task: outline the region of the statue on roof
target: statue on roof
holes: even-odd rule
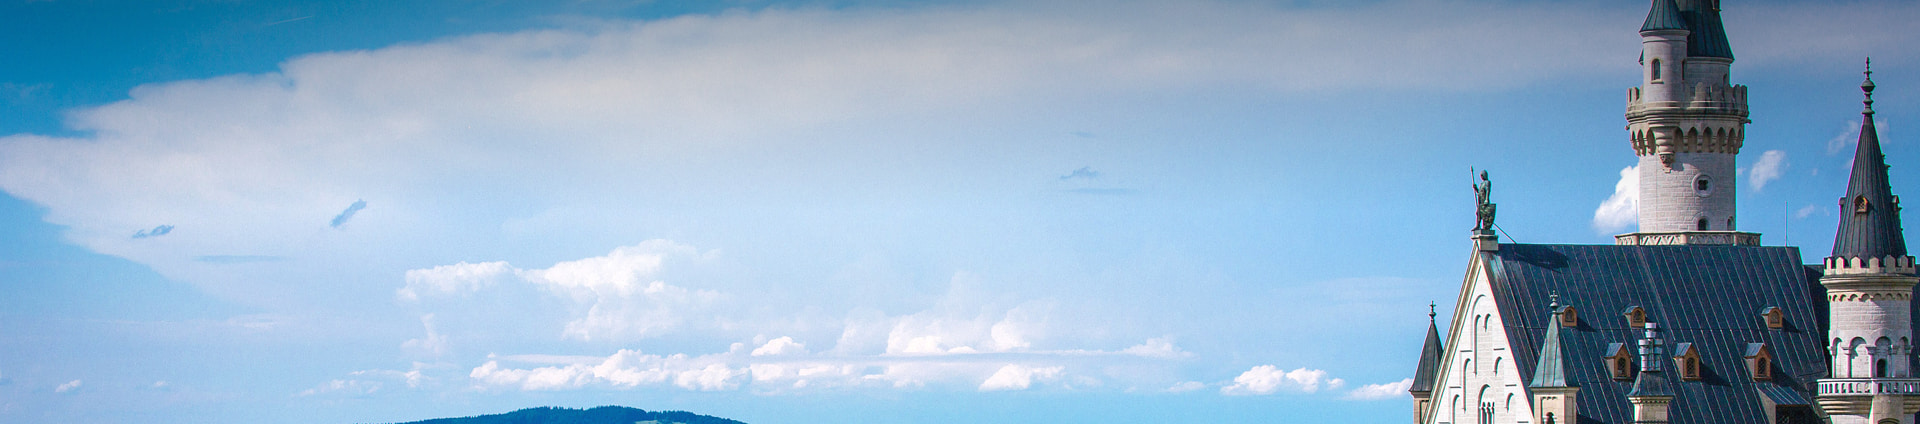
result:
[[[1475,184],[1473,188],[1475,192],[1477,201],[1476,206],[1476,225],[1473,231],[1491,233],[1494,229],[1494,224],[1496,205],[1491,202],[1491,184],[1487,171],[1479,171],[1479,182]]]

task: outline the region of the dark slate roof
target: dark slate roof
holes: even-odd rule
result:
[[[1640,31],[1673,30],[1688,30],[1686,22],[1683,18],[1679,9],[1673,0],[1653,0],[1650,11]]]
[[[1760,389],[1747,373],[1744,356],[1749,343],[1769,343],[1776,365],[1773,383],[1797,391],[1810,398],[1812,382],[1827,373],[1821,347],[1825,323],[1813,305],[1824,302],[1824,294],[1810,276],[1813,269],[1801,265],[1797,247],[1554,245],[1504,244],[1488,260],[1494,293],[1512,346],[1541,346],[1553,318],[1539,313],[1549,302],[1549,293],[1559,293],[1559,303],[1593,311],[1620,311],[1631,305],[1644,306],[1648,321],[1660,324],[1667,343],[1691,343],[1701,356],[1703,369],[1701,381],[1671,381],[1673,424],[1765,422]],[[1626,398],[1634,383],[1612,380],[1602,357],[1610,343],[1637,343],[1637,333],[1618,315],[1598,314],[1582,316],[1577,326],[1559,330],[1567,383],[1582,387],[1578,401],[1583,422],[1630,423],[1632,407]],[[1770,330],[1758,313],[1768,306],[1783,308],[1786,328]],[[1513,354],[1519,369],[1536,369],[1541,352],[1518,348]]]
[[[1734,59],[1721,19],[1718,6],[1719,0],[1678,0],[1678,6],[1683,19],[1687,22],[1687,29],[1691,30],[1688,53],[1689,57],[1713,57]]]
[[[1833,256],[1844,258],[1879,258],[1889,256],[1907,256],[1907,250],[1903,237],[1898,206],[1894,203],[1888,178],[1888,168],[1878,140],[1871,109],[1864,113],[1850,179],[1845,197],[1841,199],[1839,227],[1833,249]],[[1857,197],[1866,197],[1869,207],[1865,213],[1858,213],[1854,203]],[[1871,80],[1862,85],[1870,94]]]
[[[1557,324],[1558,318],[1547,320],[1547,328],[1538,356],[1535,372],[1528,387],[1571,387],[1567,380],[1561,345],[1560,331],[1563,326]]]
[[[1413,382],[1408,391],[1413,392],[1431,392],[1440,369],[1439,364],[1443,350],[1442,342],[1438,334],[1436,324],[1430,320],[1430,325],[1415,374]]]
[[[1647,371],[1643,369],[1636,377],[1628,394],[1629,397],[1653,396],[1674,396],[1673,388],[1665,372],[1657,370]]]

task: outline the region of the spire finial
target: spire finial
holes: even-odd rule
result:
[[[1865,72],[1864,70],[1865,80],[1861,86],[1861,88],[1865,94],[1865,98],[1864,103],[1865,107],[1863,111],[1863,115],[1873,115],[1872,102],[1873,104],[1872,96],[1875,86],[1871,79],[1871,61],[1869,56],[1866,61]]]
[[[1552,312],[1557,312],[1560,306],[1558,301],[1558,297],[1557,291],[1551,291],[1550,294],[1550,303],[1549,307]]]
[[[1430,323],[1437,321],[1437,304],[1430,301],[1430,313],[1429,311]]]

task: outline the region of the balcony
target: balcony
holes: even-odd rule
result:
[[[1818,380],[1818,396],[1835,396],[1858,395],[1867,396],[1885,394],[1920,394],[1920,378],[1878,378],[1874,379],[1824,379]]]

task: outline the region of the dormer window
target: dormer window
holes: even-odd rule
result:
[[[1620,380],[1624,381],[1633,379],[1633,355],[1628,350],[1625,344],[1621,343],[1612,343],[1608,345],[1604,358],[1607,362],[1607,367],[1612,378],[1616,380]]]
[[[1855,197],[1854,202],[1854,212],[1857,214],[1863,214],[1868,213],[1871,209],[1870,201],[1863,195]]]
[[[1764,322],[1769,329],[1782,329],[1784,326],[1784,314],[1781,308],[1769,306],[1761,311],[1761,316]]]
[[[1629,306],[1623,313],[1628,325],[1633,328],[1644,328],[1646,323],[1646,317],[1644,309],[1638,306]]]
[[[1745,357],[1750,374],[1754,380],[1759,381],[1770,380],[1772,372],[1772,361],[1770,350],[1765,343],[1749,343],[1745,353]]]
[[[1554,313],[1560,326],[1565,327],[1577,327],[1578,323],[1578,314],[1577,309],[1572,306],[1564,306]]]
[[[1684,380],[1691,381],[1696,381],[1701,379],[1701,362],[1698,350],[1694,347],[1692,343],[1680,343],[1674,346],[1676,355],[1674,358],[1678,373]]]

